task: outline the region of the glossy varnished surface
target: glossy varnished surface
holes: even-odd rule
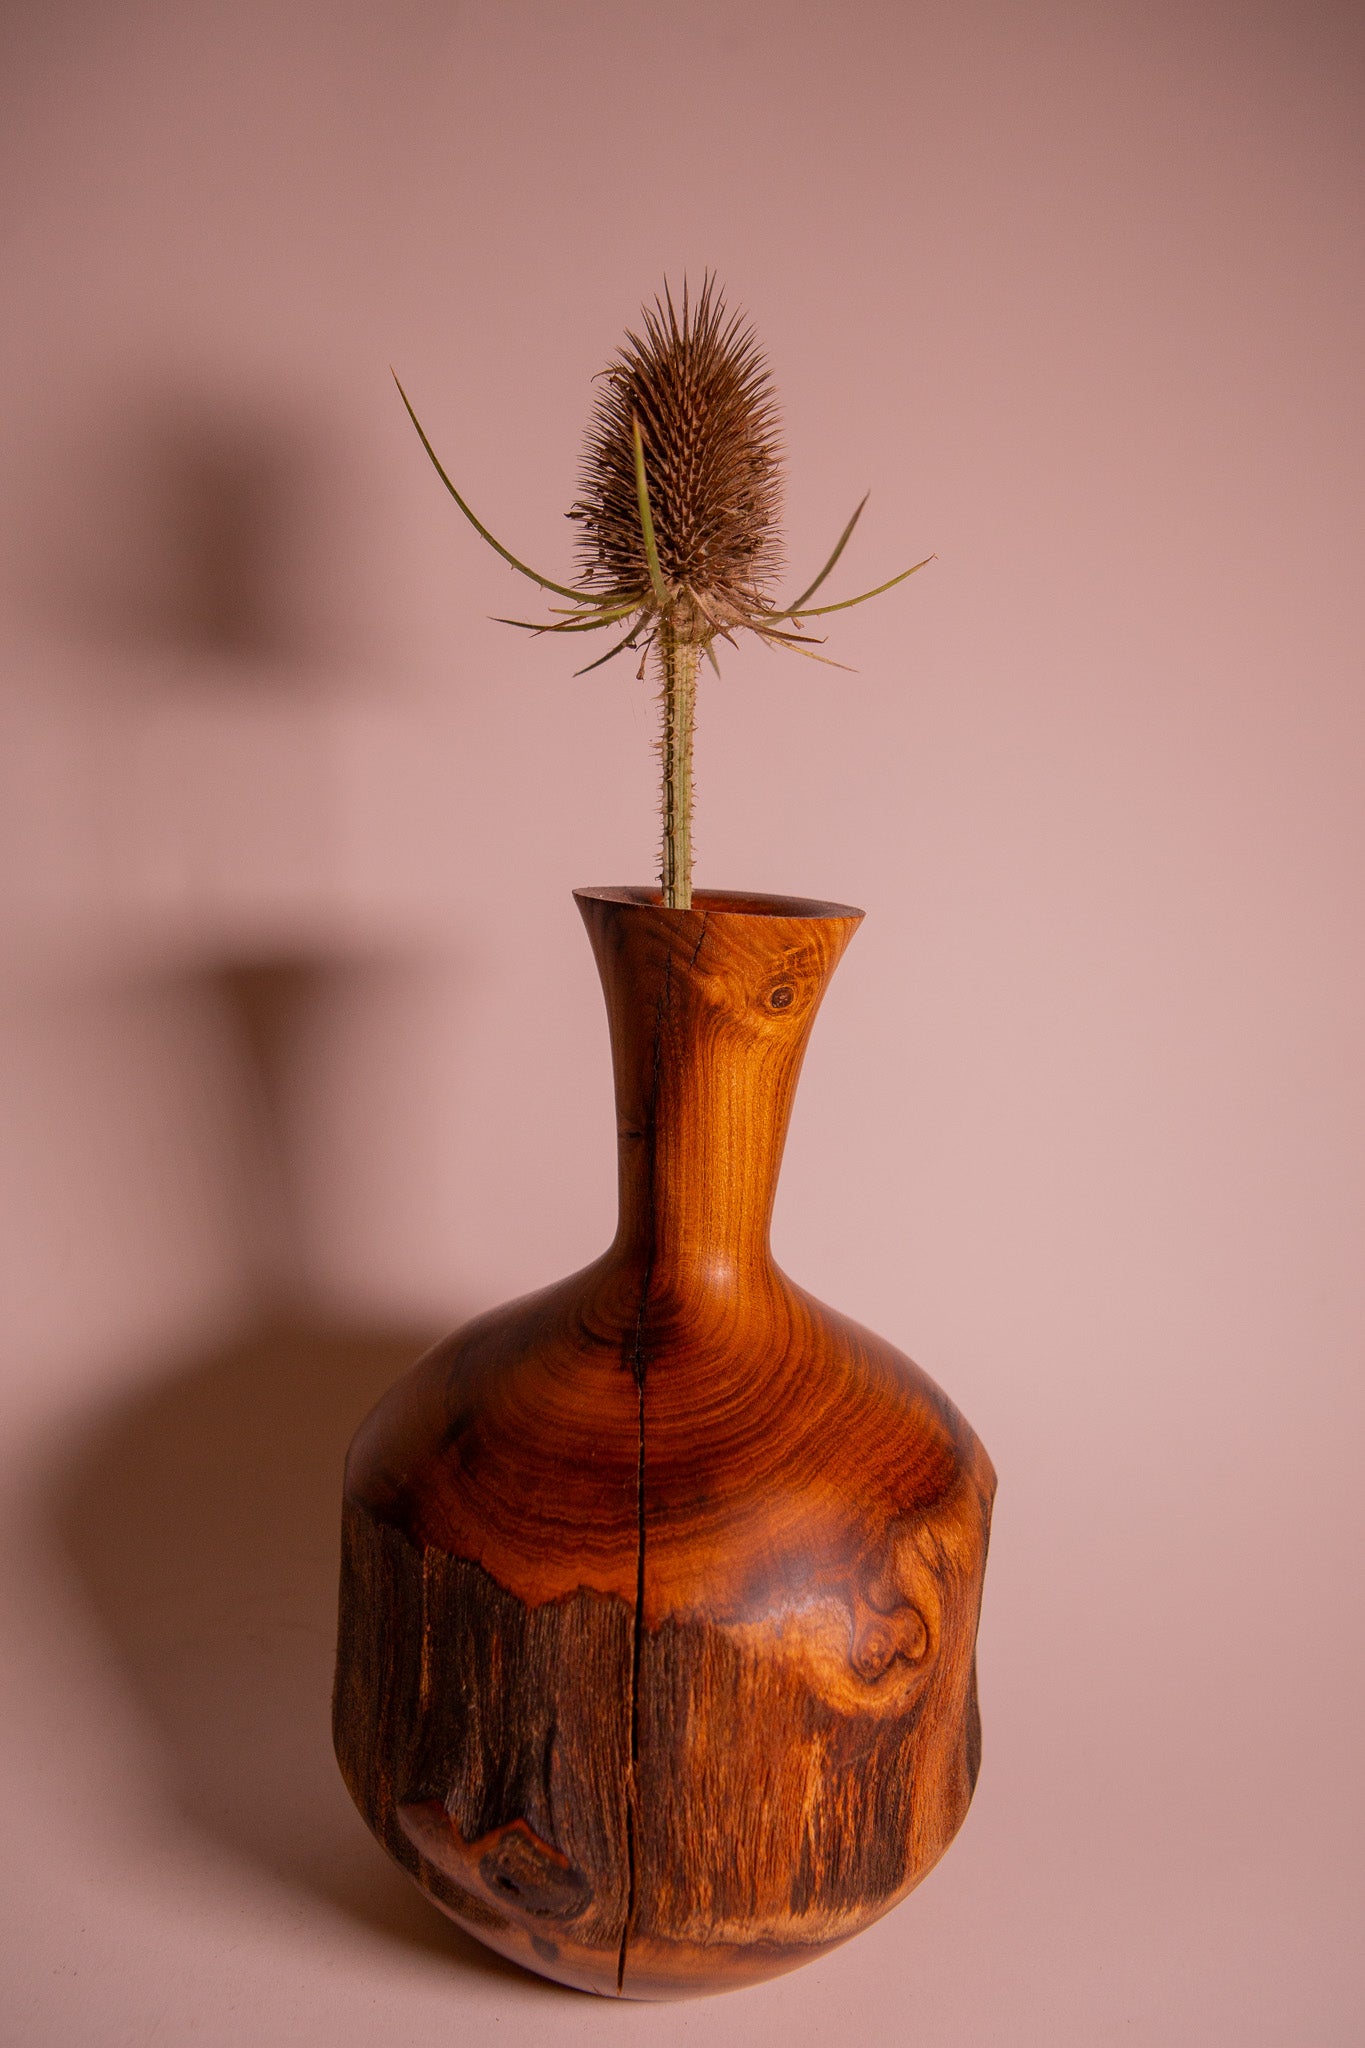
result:
[[[354,1793],[378,1834],[448,1911],[495,1947],[568,1982],[638,1997],[715,1989],[789,1968],[864,1925],[916,1883],[951,1839],[969,1800],[979,1752],[972,1657],[993,1475],[985,1453],[952,1405],[907,1358],[795,1287],[770,1261],[767,1230],[792,1094],[818,1000],[860,916],[840,906],[700,895],[690,912],[663,911],[641,890],[578,893],[608,998],[617,1097],[621,1203],[615,1244],[586,1271],[484,1318],[429,1354],[369,1418],[349,1458],[337,1748]]]

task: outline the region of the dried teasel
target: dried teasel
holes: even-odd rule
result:
[[[402,401],[443,484],[478,532],[508,563],[545,591],[572,601],[548,621],[502,620],[538,635],[627,628],[609,651],[576,673],[585,674],[628,650],[641,652],[641,678],[653,651],[660,679],[663,835],[660,891],[665,906],[686,909],[691,903],[692,748],[698,664],[703,652],[719,673],[713,642],[749,630],[766,643],[826,660],[802,623],[880,595],[925,566],[931,555],[870,591],[826,606],[809,604],[843,553],[867,501],[861,500],[820,573],[790,605],[774,607],[769,594],[783,563],[778,520],[782,491],[779,411],[765,359],[747,320],[729,312],[709,275],[694,302],[684,287],[680,313],[667,286],[605,372],[588,431],[579,496],[567,516],[580,526],[578,585],[558,584],[519,561],[482,525],[443,469],[400,382]]]
[[[680,318],[669,294],[644,312],[642,336],[634,332],[600,380],[603,387],[589,425],[580,497],[567,516],[581,525],[581,584],[600,604],[658,605],[677,640],[700,648],[740,627],[757,628],[771,608],[770,588],[782,566],[779,527],[782,493],[778,409],[768,369],[754,336],[739,314],[727,319],[723,302],[708,278],[694,307],[685,290]],[[662,593],[654,587],[641,506],[648,505]],[[638,470],[641,460],[648,480],[642,500]]]

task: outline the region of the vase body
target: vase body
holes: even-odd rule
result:
[[[361,1426],[347,1462],[335,1728],[338,1759],[357,1804],[380,1839],[435,1901],[474,1936],[541,1973],[607,1995],[662,1997],[725,1989],[791,1968],[853,1934],[903,1897],[944,1851],[967,1810],[980,1754],[973,1654],[994,1476],[987,1454],[951,1403],[908,1358],[794,1286],[770,1259],[768,1225],[793,1090],[817,1004],[861,913],[840,906],[699,892],[690,912],[664,910],[647,890],[578,891],[608,1001],[617,1103],[621,1209],[615,1243],[585,1271],[479,1319],[423,1358]]]

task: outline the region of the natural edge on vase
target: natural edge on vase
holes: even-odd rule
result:
[[[613,1245],[581,1273],[483,1316],[426,1354],[357,1432],[347,1463],[335,1722],[337,1757],[359,1808],[384,1845],[443,1909],[486,1944],[559,1981],[614,1996],[675,1997],[752,1983],[821,1954],[897,1904],[943,1853],[966,1812],[980,1760],[974,1646],[995,1472],[950,1400],[907,1357],[793,1285],[770,1258],[769,1221],[793,1093],[819,1000],[862,914],[844,904],[699,890],[689,911],[663,909],[656,889],[576,890],[607,998],[617,1106],[620,1211]]]

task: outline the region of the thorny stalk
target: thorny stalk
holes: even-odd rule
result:
[[[660,883],[665,908],[690,910],[692,899],[692,860],[691,827],[693,799],[693,740],[699,647],[680,639],[667,621],[660,626],[657,643],[658,664],[661,675],[662,839]]]

